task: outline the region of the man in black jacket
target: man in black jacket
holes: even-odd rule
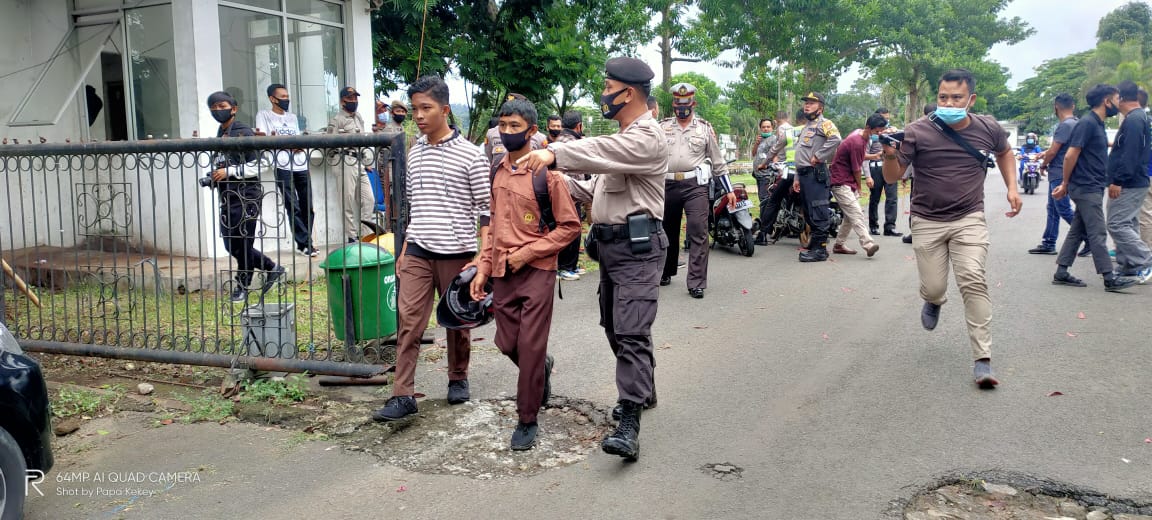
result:
[[[1149,186],[1148,168],[1150,148],[1148,115],[1141,109],[1138,99],[1139,87],[1131,81],[1126,80],[1117,85],[1120,96],[1119,110],[1125,115],[1108,158],[1107,171],[1109,182],[1108,195],[1110,199],[1108,206],[1107,228],[1115,244],[1116,261],[1122,275],[1136,275],[1142,285],[1152,278],[1152,252],[1139,236],[1138,215]]]
[[[258,179],[258,154],[254,151],[219,154],[213,158],[213,170],[210,174],[215,186],[219,191],[221,236],[227,251],[237,260],[236,280],[230,298],[233,303],[244,303],[247,299],[249,285],[257,268],[266,271],[265,281],[261,288],[261,294],[266,293],[285,273],[284,267],[280,266],[254,247],[256,226],[260,217],[263,192]],[[225,92],[216,92],[210,95],[207,102],[213,117],[220,125],[216,137],[245,137],[254,135],[251,128],[236,119],[238,105],[233,97]]]

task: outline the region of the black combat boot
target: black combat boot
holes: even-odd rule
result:
[[[640,448],[638,439],[642,409],[642,404],[623,400],[619,402],[622,407],[621,419],[615,431],[602,441],[602,450],[606,453],[621,456],[627,461],[632,462],[637,460]]]

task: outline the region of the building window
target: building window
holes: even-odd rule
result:
[[[288,86],[292,99],[292,111],[298,115],[302,130],[315,132],[323,129],[339,107],[338,93],[345,79],[345,53],[342,3],[320,0],[232,0],[220,2],[221,52],[224,86],[240,103],[239,115],[243,121],[253,122],[255,113],[269,106],[265,89],[272,83],[282,83]]]
[[[171,5],[156,5],[149,7],[127,10],[124,15],[131,94],[133,102],[134,137],[138,139],[178,136],[177,126],[178,110],[174,80],[176,76]]]

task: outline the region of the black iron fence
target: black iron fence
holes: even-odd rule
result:
[[[0,255],[7,273],[0,287],[0,316],[29,350],[225,366],[349,375],[372,375],[381,372],[387,338],[395,331],[396,311],[394,267],[384,249],[402,241],[385,231],[402,228],[405,151],[403,135],[344,134],[0,146],[0,202]],[[212,181],[213,171],[225,178]]]

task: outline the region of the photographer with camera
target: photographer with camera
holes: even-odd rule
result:
[[[267,273],[261,289],[262,296],[285,274],[285,268],[280,266],[254,247],[256,226],[260,217],[263,191],[258,179],[259,168],[257,152],[250,151],[218,154],[212,159],[213,170],[198,181],[201,187],[215,187],[219,192],[221,235],[226,251],[236,259],[237,267],[235,283],[229,299],[234,303],[242,303],[247,300],[248,290],[255,269],[259,268]],[[210,95],[207,102],[213,118],[220,124],[216,137],[246,137],[255,136],[253,130],[245,124],[236,120],[238,106],[234,98],[226,92],[219,91]]]
[[[942,305],[946,302],[949,269],[954,269],[956,282],[963,298],[970,342],[973,351],[975,383],[982,389],[990,389],[998,384],[990,365],[990,325],[992,312],[985,269],[989,238],[984,209],[984,184],[989,169],[997,166],[1007,188],[1008,217],[1015,217],[1023,205],[1016,186],[1015,158],[1004,131],[993,117],[967,112],[976,100],[974,76],[967,69],[952,69],[942,75],[938,84],[938,107],[931,116],[914,121],[907,126],[898,148],[890,145],[897,134],[881,135],[884,178],[888,182],[897,182],[909,166],[915,166],[916,186],[911,203],[913,242],[920,282],[920,295],[924,302],[921,314],[921,325],[928,330],[936,329]]]

